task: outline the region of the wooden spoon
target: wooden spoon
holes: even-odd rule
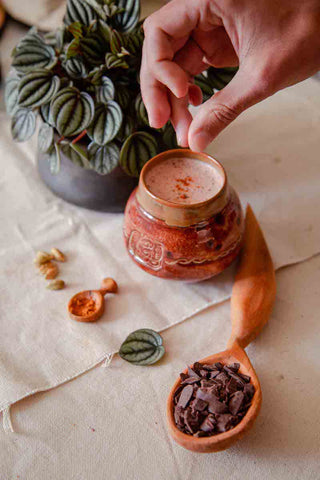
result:
[[[104,296],[108,293],[117,293],[118,287],[116,282],[111,278],[107,278],[102,281],[101,289],[97,290],[89,290],[80,292],[73,296],[70,300],[68,304],[68,312],[71,319],[81,322],[93,322],[97,320],[101,317],[104,312],[105,308],[105,303]],[[80,303],[92,300],[93,305],[91,313],[80,315],[74,313],[75,309],[80,308]]]
[[[243,246],[231,298],[231,311],[232,329],[231,336],[225,351],[210,356],[198,361],[201,363],[210,364],[217,362],[228,364],[236,362],[240,363],[240,373],[251,376],[251,381],[255,388],[255,393],[250,407],[240,423],[229,431],[208,437],[194,437],[181,432],[175,424],[173,406],[174,394],[181,381],[180,377],[175,383],[169,395],[167,405],[167,416],[169,432],[177,443],[189,450],[197,452],[217,452],[228,448],[241,438],[252,426],[260,410],[262,397],[260,383],[252,365],[244,349],[259,333],[268,320],[274,303],[276,291],[275,273],[271,257],[261,229],[249,204],[246,211],[246,220]]]

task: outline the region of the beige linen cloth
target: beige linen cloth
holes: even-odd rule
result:
[[[189,285],[153,278],[135,266],[127,256],[122,239],[122,215],[95,213],[68,205],[49,192],[39,179],[35,166],[35,141],[24,144],[14,144],[10,137],[8,118],[3,115],[1,119],[0,144],[1,160],[0,201],[1,216],[0,261],[1,274],[0,287],[0,411],[5,411],[4,420],[8,421],[8,408],[15,402],[34,393],[52,388],[77,376],[104,360],[117,350],[127,334],[138,328],[147,327],[161,331],[229,297],[232,284],[232,269],[217,278],[199,284]],[[277,268],[303,260],[319,252],[320,226],[320,170],[319,153],[320,85],[312,79],[282,92],[246,112],[216,140],[210,150],[226,167],[230,182],[240,193],[243,203],[250,201],[262,225]],[[68,299],[79,290],[97,287],[104,276],[114,277],[120,285],[119,294],[108,298],[104,317],[94,325],[79,324],[68,319],[66,308]],[[56,246],[68,254],[68,262],[61,265],[61,277],[68,283],[65,290],[54,292],[46,290],[44,279],[38,275],[32,261],[37,249],[46,249]]]

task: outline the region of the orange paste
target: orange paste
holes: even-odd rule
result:
[[[94,300],[91,298],[86,297],[82,297],[83,298],[77,298],[73,300],[70,306],[70,310],[72,314],[79,316],[86,316],[91,314],[95,312],[96,308],[96,304]]]

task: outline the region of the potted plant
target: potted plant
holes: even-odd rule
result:
[[[136,184],[141,168],[147,160],[159,152],[177,146],[175,134],[170,122],[160,130],[149,127],[146,110],[140,94],[139,75],[143,38],[140,19],[140,0],[68,0],[63,25],[57,31],[41,34],[33,27],[20,41],[13,51],[12,71],[7,79],[5,94],[7,111],[12,117],[12,135],[14,140],[20,142],[29,139],[36,130],[36,116],[40,117],[41,123],[38,134],[38,167],[40,175],[52,191],[67,201],[92,209],[108,211],[122,211],[129,195]],[[208,74],[199,76],[197,81],[206,95],[212,94],[214,88],[222,88],[235,73],[210,68]]]

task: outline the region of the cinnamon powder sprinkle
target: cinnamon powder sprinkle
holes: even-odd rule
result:
[[[70,306],[70,310],[72,314],[79,316],[86,316],[91,314],[95,312],[96,308],[96,304],[94,300],[92,298],[84,297],[82,298],[74,299],[71,304]]]

